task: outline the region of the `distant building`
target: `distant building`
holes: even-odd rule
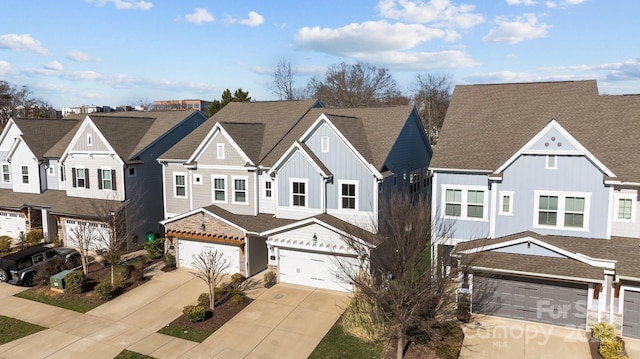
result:
[[[82,106],[68,107],[63,107],[60,111],[63,118],[71,114],[96,113],[104,113],[113,112],[116,110],[110,106],[83,105]]]
[[[209,101],[205,101],[197,99],[186,99],[182,100],[166,100],[154,101],[152,106],[152,110],[157,111],[189,110],[198,110],[207,113],[209,106],[212,103]]]

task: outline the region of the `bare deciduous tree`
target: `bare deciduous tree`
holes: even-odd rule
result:
[[[361,257],[361,272],[354,272],[352,262],[337,260],[342,276],[354,284],[356,292],[365,297],[371,304],[368,310],[378,311],[371,316],[383,320],[382,327],[387,328],[389,338],[397,338],[397,358],[402,358],[404,349],[413,332],[419,332],[437,340],[437,333],[434,329],[443,318],[452,318],[455,314],[455,287],[450,280],[458,275],[454,269],[445,275],[437,276],[433,270],[431,254],[432,233],[439,237],[448,235],[450,225],[433,223],[431,217],[431,205],[425,198],[396,193],[380,203],[381,216],[377,233],[362,232],[357,235],[359,239],[343,237],[348,246]],[[373,244],[376,248],[368,250],[360,240]]]
[[[308,84],[308,90],[326,106],[347,107],[372,106],[385,104],[390,99],[398,98],[402,96],[395,81],[387,69],[364,63],[349,64],[343,63],[329,67],[323,81],[313,77]]]
[[[446,74],[426,74],[425,76],[418,75],[413,85],[412,91],[414,92],[413,101],[420,114],[429,139],[432,143],[436,143],[439,132],[442,127],[451,97],[451,83],[450,76]]]
[[[276,66],[273,73],[273,81],[269,89],[282,100],[294,100],[294,91],[293,87],[295,74],[292,68],[290,60],[281,59]]]
[[[96,223],[85,221],[78,221],[76,225],[71,228],[67,233],[69,242],[68,245],[77,249],[80,254],[81,259],[82,269],[86,276],[88,273],[89,259],[90,251],[95,249],[96,244],[104,237],[99,233],[98,224]]]
[[[206,283],[208,287],[210,300],[210,308],[214,310],[215,300],[215,289],[220,282],[226,270],[230,268],[231,263],[225,258],[223,253],[216,250],[212,251],[200,252],[197,256],[194,255],[193,265],[198,271],[195,275]]]

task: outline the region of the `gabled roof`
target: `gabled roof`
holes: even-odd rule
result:
[[[79,125],[80,121],[73,119],[15,119],[14,121],[22,133],[22,137],[38,160],[42,160],[46,157],[44,155],[56,145],[62,138],[68,138],[74,128]]]
[[[538,133],[554,118],[589,149],[588,144],[583,142],[584,135],[590,131],[603,132],[601,127],[592,123],[587,129],[577,125],[583,121],[599,97],[596,81],[586,81],[504,84],[476,85],[456,85],[430,167],[435,168],[461,169],[494,171]],[[616,123],[612,118],[611,122],[599,122],[608,129],[610,124]]]
[[[233,132],[234,139],[246,155],[253,159],[253,155],[257,159],[254,163],[260,163],[280,142],[311,108],[320,103],[316,100],[298,101],[241,102],[232,102],[228,104],[197,129],[192,132],[165,153],[159,156],[159,160],[168,160],[185,161],[189,159],[197,148],[205,139],[216,123],[220,123],[229,133]],[[256,133],[242,133],[242,127],[246,129],[249,124],[262,124],[262,139],[256,142]],[[289,142],[281,154],[291,142]]]
[[[297,141],[295,141],[289,148],[271,168],[270,173],[275,172],[282,165],[288,161],[294,153],[299,152],[316,170],[324,178],[328,178],[334,175],[329,170],[325,165],[305,143]]]
[[[69,118],[81,117],[83,119],[88,116],[122,159],[126,162],[133,161],[143,150],[163,136],[180,123],[194,114],[202,116],[201,112],[193,110],[187,110],[183,111],[164,111],[97,113],[70,115]]]

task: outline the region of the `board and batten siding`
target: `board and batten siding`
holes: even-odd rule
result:
[[[495,237],[499,237],[530,230],[547,235],[558,235],[593,238],[607,238],[609,196],[610,190],[603,185],[603,174],[586,158],[582,156],[557,156],[557,169],[546,169],[546,156],[534,155],[522,155],[503,172],[503,180],[493,187],[498,192],[497,199],[500,191],[513,192],[512,204],[513,208],[513,215],[502,215],[496,210]],[[561,229],[534,227],[535,218],[535,191],[586,193],[590,194],[589,208],[584,209],[589,213],[588,231],[580,230]]]
[[[295,151],[281,167],[278,171],[277,178],[277,197],[278,199],[277,216],[281,218],[299,219],[322,212],[322,186],[324,186],[324,180],[311,163],[298,151]],[[307,181],[306,190],[306,208],[300,207],[292,207],[290,201],[292,192],[291,183],[292,179],[298,179]]]
[[[227,166],[244,166],[246,163],[241,154],[236,151],[236,150],[229,141],[222,133],[218,132],[212,139],[208,145],[206,146],[201,155],[197,160],[198,163],[204,165]],[[218,144],[224,146],[224,158],[218,159]]]
[[[390,171],[394,173],[396,177],[396,186],[403,186],[403,174],[406,170],[407,177],[411,172],[421,170],[420,178],[422,181],[424,174],[424,169],[427,169],[430,163],[432,155],[424,132],[424,128],[420,122],[420,120],[413,111],[410,117],[409,117],[385,160],[384,165]]]
[[[640,238],[640,191],[635,188],[622,188],[614,191],[613,193],[614,199],[613,198],[612,219],[612,236],[620,236],[625,237]],[[634,199],[631,205],[636,207],[631,211],[632,218],[629,220],[618,219],[618,199],[621,197],[630,199]]]
[[[266,171],[258,176],[259,180],[259,191],[258,198],[259,204],[258,211],[261,213],[275,214],[276,202],[276,181],[268,175]],[[270,197],[267,197],[266,192],[266,183],[270,183]]]
[[[15,151],[11,160],[11,175],[12,187],[14,192],[29,193],[41,193],[40,188],[40,170],[38,162],[31,150],[24,141],[20,141],[19,145]],[[28,183],[24,183],[22,173],[22,166],[26,166],[28,170]]]
[[[109,151],[108,145],[99,139],[98,133],[93,126],[91,121],[80,134],[76,142],[71,149],[71,151],[88,152],[98,152]],[[91,145],[89,145],[88,141],[89,135],[91,138]]]

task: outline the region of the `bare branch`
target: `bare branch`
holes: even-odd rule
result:
[[[231,264],[225,257],[223,253],[216,250],[212,251],[200,252],[197,256],[194,256],[193,266],[199,271],[195,275],[206,283],[209,289],[210,303],[210,308],[213,309],[215,304],[215,289],[226,271],[230,268]]]

